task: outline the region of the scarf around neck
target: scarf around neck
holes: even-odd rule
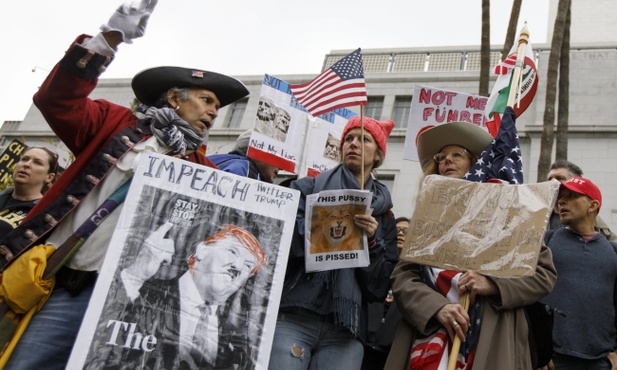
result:
[[[360,319],[362,304],[362,293],[358,282],[355,276],[355,268],[347,268],[313,273],[312,286],[322,286],[332,290],[334,320],[335,324],[345,327],[355,336],[359,336]],[[312,188],[309,181],[298,181],[299,189],[303,194],[314,194],[324,190],[351,189],[361,189],[355,176],[350,169],[343,165],[339,165],[333,169],[320,173],[314,180]],[[389,191],[385,185],[375,180],[371,176],[363,188],[373,193],[371,207],[375,216],[385,213],[393,207]]]
[[[172,155],[178,154],[183,156],[188,151],[194,151],[198,149],[203,142],[207,140],[207,133],[203,136],[201,135],[176,113],[174,109],[167,107],[160,108],[143,106],[135,114],[139,119],[148,120],[153,134],[159,142],[167,146],[171,151]],[[147,108],[144,113],[143,108]]]

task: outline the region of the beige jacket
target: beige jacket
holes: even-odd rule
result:
[[[594,226],[596,230],[597,230],[604,235],[607,239],[612,241],[617,242],[617,235],[611,231],[609,227],[604,220],[597,216],[595,222]]]
[[[552,254],[546,246],[542,246],[536,271],[533,276],[517,278],[491,278],[499,288],[500,297],[480,297],[482,309],[482,323],[472,370],[530,370],[532,366],[529,350],[528,337],[528,326],[522,306],[533,303],[548,294],[552,289],[557,276],[552,260]],[[403,317],[397,328],[385,368],[387,370],[401,370],[409,368],[408,363],[412,338],[417,331],[425,335],[434,333],[439,327],[440,323],[432,318],[440,308],[449,302],[446,298],[426,285],[420,278],[421,265],[401,260],[391,276],[394,296]]]

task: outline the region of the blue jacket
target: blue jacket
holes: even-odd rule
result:
[[[241,176],[263,181],[265,181],[264,176],[259,169],[256,163],[251,159],[245,156],[238,154],[231,153],[227,154],[217,154],[208,156],[209,159],[221,170]]]

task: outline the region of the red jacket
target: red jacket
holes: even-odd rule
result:
[[[105,100],[93,100],[88,97],[96,86],[99,75],[111,61],[109,57],[99,54],[93,53],[81,46],[87,35],[82,35],[76,39],[60,62],[56,65],[32,99],[56,134],[75,155],[74,161],[31,211],[19,227],[0,240],[0,245],[6,245],[16,255],[29,247],[42,243],[51,230],[78,205],[81,200],[103,179],[118,159],[124,155],[135,143],[150,137],[149,128],[138,124],[138,120],[128,108],[114,104]],[[195,152],[188,157],[189,161],[215,168],[214,164],[201,153]],[[6,265],[5,259],[0,257],[0,266]]]

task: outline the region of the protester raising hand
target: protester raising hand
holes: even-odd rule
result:
[[[38,244],[58,246],[73,242],[72,235],[84,225],[82,221],[100,208],[116,202],[115,192],[133,176],[140,156],[155,153],[166,155],[185,153],[181,160],[216,168],[198,149],[205,141],[219,109],[249,95],[248,89],[237,79],[218,73],[201,69],[166,66],[145,69],[134,77],[131,84],[134,94],[142,105],[138,111],[104,100],[91,98],[90,94],[96,87],[99,77],[116,58],[117,47],[121,42],[131,43],[133,39],[144,36],[147,23],[156,5],[157,0],[141,0],[126,3],[117,9],[96,35],[82,34],[72,41],[60,61],[52,70],[34,96],[33,101],[57,136],[76,155],[72,164],[40,200],[20,225],[10,233],[20,237],[5,237],[3,243],[6,247],[5,254],[0,253],[0,266],[7,261],[6,255],[19,256],[20,252]],[[50,261],[48,265],[58,269],[55,288],[38,313],[34,315],[6,363],[5,370],[26,369],[62,370],[66,367],[107,251],[118,246],[110,244],[120,215],[118,208],[96,225],[90,236],[61,261]],[[156,272],[162,263],[170,262],[175,243],[167,235],[173,225],[166,223],[157,228],[145,241],[136,264],[143,256],[142,271],[122,274],[122,279],[130,299],[136,296],[143,281]],[[153,217],[147,209],[143,217]],[[157,351],[164,345],[162,339],[158,344]],[[170,51],[155,49],[154,53]]]
[[[108,22],[100,27],[101,32],[116,31],[122,33],[122,41],[130,45],[134,39],[144,36],[146,27],[150,16],[156,5],[158,0],[135,0],[137,1],[127,2],[123,4],[113,13]]]

